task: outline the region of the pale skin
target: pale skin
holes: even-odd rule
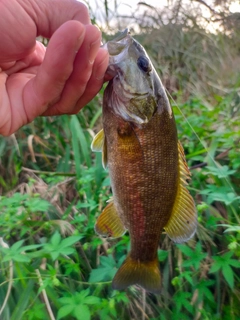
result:
[[[0,134],[6,136],[11,134],[40,115],[47,116],[51,115],[74,114],[83,108],[99,91],[104,81],[104,76],[108,63],[108,53],[100,47],[101,43],[101,33],[98,28],[90,24],[89,14],[86,6],[78,1],[71,0],[0,0]],[[40,35],[51,39],[47,48],[35,39]]]

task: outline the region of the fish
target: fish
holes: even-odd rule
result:
[[[184,150],[178,139],[177,130],[173,112],[162,83],[148,55],[142,45],[134,39],[126,28],[120,35],[104,44],[109,53],[109,63],[106,74],[112,78],[105,89],[103,97],[103,129],[94,137],[91,147],[94,152],[102,152],[102,162],[104,168],[108,168],[113,196],[96,221],[95,228],[96,233],[103,237],[112,238],[118,238],[128,231],[131,245],[129,253],[112,280],[112,287],[116,290],[123,290],[132,285],[136,285],[154,294],[160,294],[162,283],[157,254],[161,235],[163,231],[176,243],[182,243],[189,240],[195,233],[197,226],[197,215],[194,201],[186,187],[191,175],[185,159]]]

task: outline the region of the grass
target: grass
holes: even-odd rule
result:
[[[96,101],[89,105],[84,112],[76,116],[38,119],[32,124],[21,129],[14,138],[1,139],[2,153],[1,163],[12,169],[2,174],[2,187],[0,225],[2,244],[1,251],[0,297],[1,305],[6,298],[6,304],[1,315],[3,319],[81,319],[80,314],[86,319],[180,319],[208,319],[210,316],[215,319],[236,319],[240,317],[238,305],[240,297],[239,278],[240,236],[239,229],[235,227],[239,225],[239,198],[240,162],[237,156],[239,152],[239,120],[237,114],[233,117],[230,110],[225,110],[231,97],[220,98],[217,105],[209,109],[201,100],[195,97],[174,108],[180,139],[183,144],[192,173],[190,189],[197,204],[199,219],[199,228],[196,236],[185,245],[175,245],[163,234],[158,252],[163,281],[163,293],[160,297],[146,294],[133,286],[124,292],[111,291],[111,280],[128,251],[129,239],[127,235],[118,240],[107,242],[94,234],[94,222],[110,196],[109,177],[102,167],[100,154],[92,154],[90,144],[95,128],[99,128],[100,112],[90,127],[93,111],[99,109]],[[34,137],[29,145],[29,138],[32,134]]]

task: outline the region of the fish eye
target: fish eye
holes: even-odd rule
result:
[[[137,61],[137,64],[139,68],[143,71],[147,73],[149,73],[152,69],[150,62],[148,58],[144,56],[140,56]]]

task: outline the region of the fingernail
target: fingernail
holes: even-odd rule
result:
[[[89,53],[89,63],[92,64],[93,64],[97,54],[98,50],[100,46],[100,39],[97,39],[97,40],[92,43],[91,42]]]

